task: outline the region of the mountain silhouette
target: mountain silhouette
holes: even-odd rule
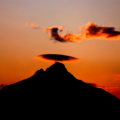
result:
[[[2,112],[4,114],[11,114],[9,115],[15,114],[11,117],[13,118],[16,114],[19,118],[31,118],[35,119],[44,117],[44,119],[53,118],[57,119],[62,118],[73,119],[85,117],[82,119],[91,118],[96,118],[94,119],[101,118],[111,118],[113,117],[114,119],[119,117],[120,100],[114,96],[102,89],[94,87],[89,84],[75,78],[72,74],[68,72],[64,65],[64,64],[56,62],[55,63],[44,71],[43,69],[38,70],[34,75],[29,78],[5,87],[0,90],[0,100]]]

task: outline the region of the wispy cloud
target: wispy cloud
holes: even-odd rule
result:
[[[36,26],[32,24],[30,24],[31,27],[35,29],[41,28],[40,27],[39,28],[37,24]]]
[[[120,80],[120,74],[115,74],[114,77],[113,81],[117,81]]]
[[[110,86],[112,87],[106,86],[97,86],[97,88],[110,89],[116,89],[120,88],[120,86],[114,87]]]
[[[29,26],[33,28],[34,29],[38,29],[41,28],[37,25],[35,25],[32,23],[29,25],[27,21],[25,24],[26,27],[30,27]]]

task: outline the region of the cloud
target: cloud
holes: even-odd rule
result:
[[[104,86],[97,86],[97,88],[110,89],[115,89],[120,88],[120,86],[116,87],[112,87]]]
[[[120,39],[120,31],[115,31],[115,28],[113,27],[97,26],[95,23],[89,23],[87,24],[85,29],[83,29],[85,33],[85,37],[86,39],[91,38],[95,38],[93,37],[97,38],[102,37],[106,39],[118,39],[116,38]]]
[[[29,26],[28,23],[27,21],[25,24],[26,27],[30,26],[31,27],[34,29],[39,29],[40,27],[39,28],[37,24],[36,27],[32,22]]]
[[[111,86],[112,87],[104,86],[97,86],[97,88],[101,88],[113,95],[114,95],[118,98],[120,99],[120,86],[113,87]]]
[[[94,83],[86,83],[93,87],[97,87],[98,86]]]
[[[86,83],[93,87],[98,88],[100,88],[111,94],[115,96],[119,99],[120,99],[120,86],[115,86],[117,87],[113,86],[115,87],[111,86],[112,87],[108,86],[98,86],[97,84],[93,83]]]
[[[50,33],[49,34],[49,35],[56,40],[60,42],[65,42],[69,41],[70,42],[80,41],[82,39],[82,35],[72,34],[70,34],[70,33],[63,36],[58,33],[58,31],[62,32],[63,26],[59,27],[60,26],[55,26],[51,28],[45,28],[45,31]]]
[[[115,31],[115,28],[113,27],[97,26],[95,23],[88,23],[85,25],[83,25],[78,28],[79,32],[80,31],[82,32],[79,34],[73,34],[69,33],[65,35],[63,35],[63,36],[58,33],[63,31],[62,30],[64,26],[58,27],[60,26],[56,26],[49,28],[45,28],[45,31],[55,40],[61,42],[78,42],[82,41],[82,39],[98,38],[103,38],[108,40],[112,39],[110,40],[115,39],[120,39],[120,31]]]
[[[42,54],[44,55],[39,55],[36,57],[44,60],[53,61],[67,62],[72,61],[79,60],[79,59],[74,57],[65,55],[55,54]]]
[[[94,83],[86,83],[89,84],[89,85],[97,88],[101,88],[105,90],[106,90],[119,89],[120,87],[120,86],[115,86],[117,87],[113,86],[115,87],[111,86],[100,86]]]
[[[9,85],[1,84],[0,85],[0,89],[3,89],[1,88],[5,87]]]
[[[120,80],[120,74],[116,74],[114,79],[113,80],[113,81],[117,81]]]
[[[120,90],[115,91],[117,90],[110,90],[112,91],[107,91],[109,92],[113,95],[115,95],[119,100],[120,98]]]
[[[32,24],[30,26],[35,29],[38,29],[39,28],[38,25],[36,26]]]

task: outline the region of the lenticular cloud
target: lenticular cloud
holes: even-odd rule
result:
[[[37,58],[39,58],[43,60],[53,61],[60,62],[67,62],[72,61],[79,60],[79,59],[71,56],[58,54],[41,54],[43,55],[38,55]]]

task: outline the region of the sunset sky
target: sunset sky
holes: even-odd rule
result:
[[[114,27],[116,31],[120,32],[120,0],[0,0],[0,84],[11,84],[22,80],[28,78],[34,74],[38,70],[42,68],[45,69],[55,62],[48,62],[41,60],[36,59],[36,56],[43,54],[61,54],[75,57],[80,59],[80,61],[69,63],[64,63],[68,71],[73,74],[76,78],[85,81],[83,82],[94,83],[100,86],[106,86],[115,88],[110,91],[119,94],[120,89],[118,88],[120,85],[120,38],[107,39],[103,38],[97,38],[83,39],[77,42],[62,42],[51,40],[50,34],[46,33],[45,28],[51,28],[55,26],[63,26],[64,24],[63,31],[59,34],[64,35],[68,33],[79,34],[80,32],[78,29],[80,26],[85,25],[90,22],[95,24],[99,26],[110,27]]]

